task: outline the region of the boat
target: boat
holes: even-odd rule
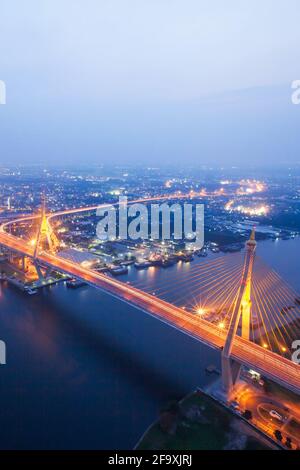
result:
[[[239,251],[243,248],[243,244],[239,243],[234,244],[226,245],[220,248],[221,251],[225,253],[231,253]]]
[[[139,262],[135,262],[134,264],[135,268],[140,270],[149,268],[152,264],[150,261],[143,261]]]
[[[189,262],[193,260],[194,258],[192,254],[188,253],[180,253],[177,255],[177,259],[182,261],[185,262]]]
[[[152,263],[150,264],[153,266],[161,266],[163,261],[161,254],[155,253],[156,254],[152,254],[149,258],[148,261]]]
[[[155,259],[151,260],[151,265],[154,266],[162,266],[163,261],[161,260],[163,259]]]
[[[78,288],[86,285],[86,283],[85,282],[78,279],[73,278],[66,281],[66,284],[68,288]]]
[[[128,273],[128,268],[125,266],[115,266],[117,267],[110,268],[109,271],[112,275],[116,276],[126,274]]]
[[[194,260],[193,255],[191,255],[185,254],[187,255],[182,255],[181,258],[182,261],[185,262],[189,262],[193,260],[193,258]]]
[[[94,270],[100,273],[104,273],[109,271],[109,268],[107,266],[104,266],[100,267]]]
[[[209,374],[216,373],[214,374],[219,374],[221,373],[219,369],[213,364],[208,365],[205,369],[205,371]]]
[[[125,260],[120,263],[124,266],[129,266],[133,264],[134,264],[134,259],[129,259],[131,260]]]
[[[26,292],[28,295],[33,295],[37,294],[38,290],[37,292],[37,289],[32,288],[28,288],[27,287]]]
[[[170,259],[170,258],[168,259],[164,259],[161,264],[162,267],[165,268],[169,267],[173,265],[178,261],[174,259]]]

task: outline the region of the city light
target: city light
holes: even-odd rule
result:
[[[63,244],[59,243],[58,252],[50,246],[49,237],[53,240],[55,235],[51,226],[43,220],[42,225],[45,243],[48,239],[49,248],[38,251],[38,259],[42,266],[47,266],[79,280],[104,290],[111,294],[147,311],[151,312],[151,315],[175,325],[178,329],[182,329],[210,345],[222,348],[232,333],[230,328],[226,340],[227,324],[232,307],[220,308],[223,291],[227,289],[226,299],[231,291],[231,285],[239,286],[241,272],[235,268],[227,271],[228,267],[225,263],[226,257],[221,257],[216,260],[199,263],[199,268],[191,273],[193,281],[198,286],[207,284],[206,275],[209,280],[209,292],[218,292],[218,304],[201,290],[201,300],[205,299],[207,304],[200,302],[200,295],[192,311],[201,318],[190,315],[191,309],[180,307],[161,299],[159,289],[146,292],[140,287],[124,282],[118,281],[95,269],[94,260],[86,260],[81,263],[75,259],[67,259],[62,257],[59,252]],[[234,334],[234,347],[235,355],[242,364],[259,365],[262,377],[252,374],[257,386],[262,386],[270,371],[284,382],[287,373],[286,363],[288,355],[282,354],[274,360],[274,353],[268,332],[264,335],[260,348],[258,341],[253,342],[244,334],[243,325],[240,334]],[[163,241],[155,245],[155,251],[150,252],[146,243],[135,244],[139,251],[142,261],[146,260],[149,264],[157,262],[155,266],[149,266],[148,276],[152,277],[157,270],[161,259],[172,259],[173,244]],[[3,229],[0,233],[0,242],[10,250],[25,254],[29,258],[33,257],[37,240],[33,239],[24,244],[24,239],[10,234]],[[288,380],[296,389],[300,388],[300,383],[298,367],[291,362],[288,366]],[[255,258],[251,254],[257,244],[248,244],[246,248],[246,257],[244,263],[252,276],[252,267],[248,268]],[[235,311],[240,315],[248,306],[249,300],[244,293],[240,300],[240,309]],[[60,216],[76,212],[83,212],[87,210],[83,208],[76,209],[72,209],[57,212]],[[255,295],[257,288],[253,282],[253,297],[256,301],[256,309],[263,307]],[[226,207],[231,210],[241,210],[241,206],[234,207],[234,200],[229,200]],[[165,285],[166,290],[175,288],[168,278]],[[176,255],[186,256],[186,250],[177,250]],[[111,253],[111,259],[118,262],[118,253]],[[287,348],[279,342],[279,351],[286,352]],[[210,241],[209,249],[213,250],[218,244]],[[47,280],[42,278],[40,285],[47,286]],[[264,279],[264,283],[270,282],[269,273]],[[61,226],[57,231],[62,234],[66,233]],[[77,251],[87,251],[82,247],[77,247]],[[123,253],[128,252],[129,247],[127,244]],[[115,265],[111,263],[111,268],[117,269]],[[52,213],[51,219],[58,217]],[[268,301],[268,309],[273,306]],[[140,257],[136,257],[137,262]],[[295,297],[293,293],[293,302]]]
[[[300,442],[300,74],[297,65],[297,45],[300,41],[300,2],[245,2],[89,1],[0,2],[0,122],[1,126],[0,205],[0,447],[7,459],[21,456],[20,450],[29,450],[31,459],[40,460],[61,450],[70,455],[85,448],[107,465],[140,468],[166,464],[172,470],[208,464],[223,466],[229,460],[256,465],[267,455],[268,465],[299,458]]]
[[[228,185],[232,183],[232,181],[228,180],[221,180],[220,183],[222,185]]]
[[[202,315],[206,313],[206,310],[204,308],[200,307],[198,308],[197,308],[196,312],[198,315]]]
[[[232,207],[234,203],[234,200],[233,199],[229,201],[225,204],[224,208],[227,212],[228,211],[232,210]]]
[[[234,206],[234,200],[230,200],[225,204],[224,209],[227,211],[237,212],[241,213],[245,215],[256,216],[263,216],[268,214],[270,210],[269,206],[265,205],[253,206],[247,206],[240,204],[236,206]]]
[[[267,187],[265,183],[260,181],[252,180],[242,180],[238,183],[240,184],[240,188],[237,189],[236,194],[239,195],[248,195],[252,194],[259,193],[266,191]]]

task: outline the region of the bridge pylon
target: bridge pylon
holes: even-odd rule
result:
[[[55,253],[59,246],[59,241],[57,237],[54,232],[52,227],[48,220],[46,213],[46,207],[45,198],[43,195],[42,202],[42,206],[41,217],[37,237],[36,241],[34,254],[34,258],[37,258],[39,250],[43,246],[47,245],[51,253]]]
[[[241,281],[236,297],[225,343],[222,353],[222,382],[223,390],[228,397],[232,391],[237,380],[238,380],[241,366],[231,358],[231,354],[234,340],[240,320],[242,320],[241,329],[241,336],[250,341],[251,308],[251,295],[252,273],[256,247],[255,234],[255,230],[253,229],[249,239],[246,243],[246,250]]]

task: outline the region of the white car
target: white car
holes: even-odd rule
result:
[[[273,410],[272,409],[269,413],[271,417],[276,419],[280,421],[283,421],[283,416],[278,413],[277,411]]]

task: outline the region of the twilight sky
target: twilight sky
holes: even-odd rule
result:
[[[300,163],[300,106],[291,104],[291,81],[300,78],[300,4],[298,0],[118,0],[0,0],[0,79],[6,82],[7,105],[0,105],[0,163],[97,163],[108,162],[127,163],[142,162],[154,164],[173,162],[192,164],[228,165],[290,163]]]

